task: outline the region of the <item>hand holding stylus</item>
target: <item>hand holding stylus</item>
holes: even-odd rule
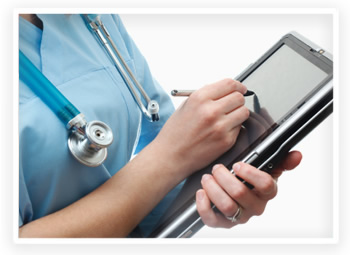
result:
[[[245,101],[243,94],[247,93],[247,88],[240,82],[230,79],[226,79],[215,83],[207,85],[200,89],[191,93],[191,95],[174,113],[167,122],[155,140],[156,143],[162,142],[162,149],[164,153],[170,153],[163,158],[176,158],[175,164],[181,164],[182,168],[188,175],[204,167],[221,155],[234,145],[242,124],[249,116],[249,109],[244,105]]]

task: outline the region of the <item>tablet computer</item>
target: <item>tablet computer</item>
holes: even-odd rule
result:
[[[261,57],[235,78],[243,83],[249,90],[255,93],[251,96],[246,98],[246,105],[250,110],[251,114],[247,121],[242,124],[242,128],[235,144],[232,148],[209,165],[187,178],[180,192],[160,220],[150,237],[168,237],[173,238],[190,237],[204,226],[196,209],[195,196],[196,191],[201,187],[201,178],[204,173],[211,173],[213,165],[220,163],[230,169],[235,162],[242,161],[250,164],[263,171],[269,172],[276,166],[297,143],[333,112],[333,66],[332,55],[296,32],[292,32],[284,36]],[[251,184],[245,183],[248,187],[252,188]]]

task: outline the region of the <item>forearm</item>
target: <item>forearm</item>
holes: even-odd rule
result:
[[[243,94],[248,90],[240,83],[230,79],[226,79],[209,85],[197,91],[171,116],[162,129],[155,140],[134,159],[110,179],[93,192],[69,206],[57,212],[25,225],[20,230],[20,237],[85,237],[126,236],[159,202],[173,187],[189,175],[207,165],[234,145],[242,123],[249,117],[249,111],[244,105],[244,99]]]
[[[180,168],[181,166],[170,159],[163,149],[162,149],[153,142],[128,164],[109,180],[102,185],[97,189],[81,199],[67,207],[61,210],[27,224],[20,228],[19,237],[126,237],[132,230],[159,202],[171,189],[185,177]]]

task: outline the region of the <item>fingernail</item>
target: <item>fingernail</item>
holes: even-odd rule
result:
[[[239,171],[241,167],[239,163],[235,163],[232,168],[232,169],[234,172]]]
[[[205,181],[210,179],[210,175],[208,174],[204,174],[202,177],[202,181]]]
[[[220,164],[217,164],[213,166],[212,171],[213,171],[219,168],[220,166]]]
[[[242,84],[244,89],[244,93],[242,94],[246,94],[248,90],[246,86]]]
[[[203,200],[204,196],[204,192],[201,190],[200,189],[197,193],[197,199],[199,200]]]

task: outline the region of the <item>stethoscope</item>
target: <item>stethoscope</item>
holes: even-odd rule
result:
[[[101,165],[107,157],[107,148],[113,141],[113,134],[111,128],[106,124],[101,121],[96,121],[87,122],[84,115],[41,73],[23,53],[19,49],[19,76],[21,80],[29,86],[32,90],[56,115],[65,125],[70,132],[68,139],[68,147],[74,157],[83,164],[90,167],[95,167]],[[152,122],[159,120],[159,105],[155,100],[151,100],[143,88],[137,80],[121,55],[106,28],[98,15],[86,14],[82,15],[90,30],[95,34],[97,39],[102,45],[106,52],[113,62],[126,84],[139,108],[148,120]],[[136,91],[136,87],[140,92],[147,104],[147,109],[143,104],[139,96]]]

